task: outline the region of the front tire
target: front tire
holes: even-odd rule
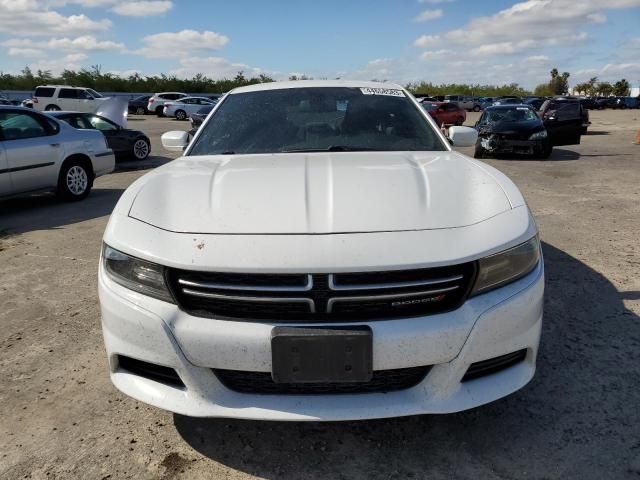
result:
[[[148,140],[144,138],[138,138],[134,143],[132,149],[132,155],[134,159],[140,161],[144,160],[149,157],[150,149],[150,145]]]
[[[64,164],[59,175],[57,194],[63,199],[67,201],[78,201],[87,197],[91,190],[93,183],[93,174],[87,166],[87,162],[78,159],[69,161]]]
[[[158,117],[164,117],[164,115],[163,111],[164,107],[162,106],[158,106],[157,108],[156,106],[155,112]]]
[[[176,119],[181,121],[186,120],[187,116],[186,112],[183,110],[177,110],[175,114],[175,117]]]
[[[534,154],[535,157],[541,159],[548,159],[552,153],[553,149],[553,147],[549,142],[542,147],[541,151]]]
[[[475,112],[479,112],[480,111],[480,107],[477,105],[476,104],[473,108],[474,113]]]

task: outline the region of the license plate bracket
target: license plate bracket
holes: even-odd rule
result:
[[[328,328],[273,327],[271,338],[272,362],[272,377],[275,383],[349,383],[370,381],[372,377],[373,349],[373,336],[370,327]]]

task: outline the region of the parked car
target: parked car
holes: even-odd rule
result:
[[[67,86],[37,86],[32,99],[33,108],[40,111],[76,111],[90,113],[94,113],[101,108],[102,104],[110,99],[108,97],[104,97],[93,89],[87,88]]]
[[[453,151],[448,141],[404,88],[388,83],[332,81],[266,83],[239,88],[227,94],[190,143],[187,131],[167,132],[161,137],[165,147],[184,155],[136,180],[121,196],[106,227],[99,271],[99,291],[104,337],[112,382],[124,393],[161,408],[189,416],[308,421],[346,420],[460,411],[488,403],[520,389],[533,377],[542,325],[544,274],[536,224],[517,186],[496,169]],[[450,127],[448,140],[461,147],[475,145],[477,132],[469,127]]]
[[[501,105],[489,107],[482,114],[475,126],[479,133],[474,153],[474,158],[482,158],[488,156],[507,153],[528,155],[540,158],[548,158],[552,152],[553,142],[544,124],[533,107],[521,105]]]
[[[89,194],[95,177],[111,172],[114,167],[114,153],[109,148],[103,135],[95,131],[80,131],[47,115],[26,108],[0,106],[0,198],[33,191],[54,190],[64,200],[81,200]]]
[[[101,131],[104,135],[110,148],[113,150],[117,157],[132,158],[138,160],[143,160],[147,158],[151,150],[151,146],[149,138],[141,131],[121,127],[120,125],[100,115],[75,112],[53,112],[49,113],[56,118],[64,121],[76,129],[92,129]]]
[[[149,112],[153,112],[158,116],[163,116],[164,104],[169,101],[174,101],[188,96],[186,94],[178,92],[164,92],[155,94],[148,101],[147,109]]]
[[[640,108],[640,105],[637,97],[622,96],[620,97],[614,97],[616,98],[613,108],[619,109],[636,108]]]
[[[580,98],[580,102],[585,109],[597,109],[599,108],[595,98],[587,97],[585,98]]]
[[[191,114],[190,118],[192,129],[189,133],[194,136],[198,129],[204,121],[215,105],[208,105],[202,107],[195,113]]]
[[[545,100],[544,98],[540,97],[529,97],[524,99],[524,104],[530,106],[536,110],[540,109]]]
[[[483,110],[488,107],[492,105],[495,100],[493,97],[480,97],[479,99],[479,103],[481,110]]]
[[[141,115],[145,115],[149,113],[148,106],[149,100],[152,96],[144,95],[133,99],[128,102],[128,113],[131,114]]]
[[[477,112],[481,110],[480,100],[476,97],[457,95],[445,95],[444,100],[446,102],[454,102],[458,104],[461,108],[467,111],[473,111]]]
[[[539,114],[548,130],[551,129],[550,133],[561,136],[569,143],[556,143],[556,145],[562,145],[579,144],[580,140],[579,136],[587,133],[590,122],[588,109],[584,108],[580,100],[574,97],[555,97],[545,101],[540,109]]]
[[[457,103],[447,102],[422,102],[421,104],[426,111],[434,118],[438,126],[449,125],[462,125],[466,120],[466,111],[460,107]]]
[[[517,97],[499,97],[494,101],[493,105],[497,106],[500,105],[521,105],[523,104],[523,100],[521,98]]]
[[[168,117],[174,117],[178,120],[186,120],[191,114],[195,113],[204,106],[215,105],[216,102],[208,98],[202,97],[185,97],[178,100],[169,102],[165,102],[164,107],[163,114]]]

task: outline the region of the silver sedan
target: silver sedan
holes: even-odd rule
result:
[[[113,171],[115,163],[114,153],[107,145],[105,138],[100,131],[84,130],[76,130],[64,122],[58,121],[49,116],[26,108],[0,106],[0,198],[30,192],[45,190],[53,190],[65,200],[81,200],[89,194],[95,178]]]

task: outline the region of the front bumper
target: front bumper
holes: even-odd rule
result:
[[[507,153],[531,155],[543,152],[549,141],[548,139],[532,140],[523,140],[505,139],[495,135],[490,135],[488,136],[480,136],[479,141],[482,148],[488,152],[495,153]]]
[[[138,294],[113,283],[100,268],[99,287],[104,337],[113,384],[124,393],[152,405],[188,416],[278,420],[334,421],[403,416],[418,414],[455,412],[479,406],[507,395],[521,388],[533,377],[542,321],[544,272],[541,264],[529,275],[507,286],[470,299],[456,311],[431,316],[369,322],[374,338],[374,371],[429,365],[433,366],[424,380],[412,388],[386,393],[315,395],[266,395],[239,393],[224,386],[213,373],[212,368],[265,372],[271,370],[270,333],[275,324],[214,320],[190,316],[174,305]],[[133,374],[118,367],[118,355],[176,369],[185,388],[174,387]],[[525,360],[499,372],[462,383],[461,379],[472,363],[523,350],[527,352]]]

